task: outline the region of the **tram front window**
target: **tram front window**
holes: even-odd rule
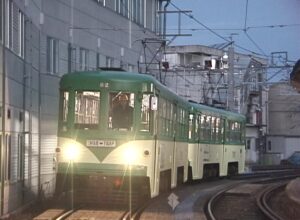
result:
[[[98,127],[99,121],[99,112],[100,96],[100,92],[86,91],[76,91],[75,94],[75,126],[76,128],[89,129],[94,129]]]
[[[109,94],[110,106],[110,112],[108,124],[108,127],[117,130],[123,130],[125,131],[132,130],[133,124],[133,120],[134,98],[134,93],[127,93],[123,92],[119,91],[121,92],[114,92]]]

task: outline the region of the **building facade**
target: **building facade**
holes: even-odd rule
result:
[[[33,201],[39,196],[51,196],[55,186],[55,155],[57,128],[59,85],[60,77],[67,72],[93,70],[102,67],[113,67],[120,68],[130,71],[143,71],[142,61],[152,59],[151,51],[156,51],[158,46],[154,44],[149,45],[149,51],[143,53],[145,39],[158,39],[163,30],[161,16],[158,12],[164,5],[162,0],[55,0],[48,1],[38,0],[1,0],[0,5],[0,94],[1,120],[0,128],[1,167],[0,215],[2,216],[28,204]]]

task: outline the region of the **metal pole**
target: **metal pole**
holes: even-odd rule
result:
[[[5,185],[4,178],[4,153],[5,143],[4,139],[5,137],[5,112],[5,98],[6,94],[5,93],[6,89],[6,85],[5,81],[6,77],[6,62],[5,64],[6,56],[5,58],[6,51],[5,47],[6,39],[6,34],[4,30],[3,39],[3,43],[2,64],[2,68],[3,66],[2,73],[2,121],[2,127],[1,150],[1,195],[0,214],[3,215],[4,213],[4,183]],[[5,31],[6,20],[6,17],[4,13],[6,11],[4,10],[6,7],[6,1],[2,1],[3,5],[2,11],[1,14],[4,15],[3,18],[3,25]]]
[[[38,113],[38,182],[39,190],[38,194],[40,198],[41,194],[42,188],[41,181],[41,144],[42,146],[41,137],[41,124],[42,116],[41,112],[42,108],[41,101],[41,75],[40,71],[41,63],[41,30],[39,30],[39,66],[38,85],[38,106],[39,104]]]
[[[228,94],[227,92],[228,100],[228,107],[227,105],[228,110],[234,110],[234,88],[235,84],[234,79],[234,53],[233,42],[230,47],[228,49],[228,62],[229,66],[228,73]]]
[[[168,6],[170,2],[170,0],[167,0],[167,1],[164,7],[164,19],[163,34],[163,39],[166,39],[166,30],[167,20],[167,16],[166,18],[167,14],[166,11]]]

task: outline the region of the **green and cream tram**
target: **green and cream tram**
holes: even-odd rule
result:
[[[148,75],[118,71],[89,71],[65,74],[60,81],[60,102],[57,156],[57,169],[56,192],[61,193],[69,190],[71,184],[73,188],[74,199],[100,202],[104,200],[107,204],[110,198],[128,201],[126,197],[129,191],[132,198],[146,199],[157,195],[187,181],[189,169],[193,180],[209,175],[224,175],[242,172],[245,158],[244,140],[244,116],[188,102],[173,93],[155,79]]]

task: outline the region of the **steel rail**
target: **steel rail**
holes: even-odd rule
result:
[[[268,202],[270,197],[278,190],[283,187],[288,183],[285,182],[283,183],[281,183],[267,187],[259,196],[256,201],[257,205],[266,217],[272,220],[285,220],[280,216],[270,207]]]
[[[270,175],[271,177],[263,178],[262,180],[256,181],[258,180],[246,181],[241,181],[226,188],[221,190],[211,197],[208,201],[206,207],[206,214],[208,219],[212,220],[216,220],[216,218],[214,215],[213,210],[214,206],[217,202],[228,190],[232,189],[237,186],[244,183],[262,183],[260,184],[271,182],[282,180],[286,180],[294,178],[299,177],[300,174],[287,175],[287,176],[272,177],[272,175],[271,173]],[[273,218],[277,220],[282,220],[282,218]]]

